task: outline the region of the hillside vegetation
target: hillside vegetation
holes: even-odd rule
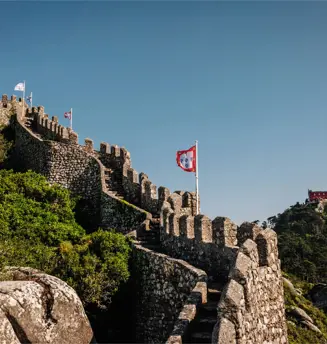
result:
[[[286,272],[291,273],[305,281],[313,283],[322,282],[327,282],[327,226],[326,221],[327,217],[326,208],[322,213],[316,212],[317,205],[308,203],[304,204],[297,203],[286,210],[281,214],[269,218],[268,220],[271,226],[278,234],[279,252],[282,263],[282,269]]]
[[[286,277],[293,282],[296,292],[284,283],[286,313],[288,321],[288,332],[290,344],[310,344],[327,343],[327,318],[324,312],[313,306],[308,293],[316,283],[327,283],[327,213],[325,208],[321,213],[317,211],[317,204],[312,204],[308,203],[302,204],[298,203],[286,209],[283,213],[268,218],[269,225],[277,232],[278,236],[279,255],[281,260],[282,269]],[[305,311],[309,317],[313,320],[313,324],[322,332],[320,334],[313,326],[311,329],[297,318],[292,310],[295,306]]]

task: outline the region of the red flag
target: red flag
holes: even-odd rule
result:
[[[64,117],[70,119],[71,119],[71,111],[67,112],[64,112]]]
[[[187,150],[185,150],[177,151],[176,156],[177,165],[185,171],[188,172],[196,172],[196,146],[193,146]]]

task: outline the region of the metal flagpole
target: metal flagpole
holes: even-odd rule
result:
[[[71,107],[71,111],[69,112],[71,112],[70,117],[70,127],[72,130],[72,122],[73,112]]]
[[[25,95],[25,79],[24,81],[23,84],[24,82],[23,91],[22,106],[22,119],[24,116],[24,109]]]
[[[198,142],[196,139],[195,143],[196,149],[196,170],[195,174],[196,184],[196,215],[198,215],[200,211],[199,206],[199,193],[198,176]]]

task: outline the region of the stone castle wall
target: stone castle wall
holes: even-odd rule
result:
[[[136,324],[137,342],[146,343],[162,343],[172,333],[178,333],[180,327],[184,325],[182,319],[184,314],[186,315],[194,309],[197,303],[205,302],[207,287],[207,276],[205,272],[192,266],[181,260],[177,260],[160,253],[156,253],[139,245],[134,245],[133,249],[132,266],[133,266],[132,273],[133,277],[136,282],[136,304],[137,313]]]
[[[218,305],[218,320],[212,335],[212,343],[222,344],[231,343],[239,344],[254,343],[278,343],[283,344],[288,342],[284,305],[284,296],[282,279],[277,247],[277,236],[275,232],[269,229],[260,231],[255,237],[255,241],[248,239],[242,244],[233,267],[230,272],[229,281],[224,290],[220,301]]]
[[[236,237],[237,227],[230,219],[223,217],[218,217],[211,221],[206,215],[199,215],[193,216],[185,213],[175,205],[174,211],[170,203],[165,202],[162,211],[161,243],[166,253],[173,257],[183,259],[207,272],[211,276],[216,276],[216,279],[227,281],[229,271],[235,259],[238,250]],[[175,195],[175,203],[181,204],[182,200]]]
[[[272,341],[276,343],[285,343],[286,330],[285,323],[283,294],[276,240],[272,231],[264,231],[255,224],[245,223],[239,227],[225,217],[217,217],[212,221],[203,214],[195,216],[196,201],[194,193],[179,191],[172,193],[165,187],[156,187],[143,172],[139,174],[132,168],[130,154],[125,148],[101,143],[99,152],[94,149],[92,140],[86,138],[84,146],[78,145],[78,135],[69,129],[59,126],[57,117],[48,118],[43,107],[29,109],[22,116],[21,105],[13,96],[11,102],[3,96],[0,107],[16,107],[17,118],[15,124],[16,134],[15,153],[23,169],[31,169],[46,176],[51,183],[57,182],[74,192],[90,200],[94,206],[91,215],[99,219],[100,224],[107,227],[113,227],[125,233],[138,228],[150,222],[151,215],[160,215],[161,223],[160,239],[162,248],[172,258],[152,252],[137,245],[134,251],[134,272],[138,286],[139,331],[143,332],[143,342],[164,341],[169,337],[171,344],[178,333],[179,343],[188,323],[194,316],[194,294],[197,303],[205,296],[200,284],[206,280],[193,265],[205,271],[209,278],[227,283],[221,300],[218,306],[218,320],[213,336],[213,343],[261,343]],[[112,169],[116,178],[121,184],[124,201],[114,196],[106,183],[105,173]],[[30,121],[30,128],[26,126],[26,121]],[[197,287],[201,292],[194,292]],[[275,289],[271,290],[273,284]]]
[[[218,306],[218,321],[212,339],[212,343],[222,344],[231,343],[239,344],[256,343],[287,343],[287,335],[282,278],[277,246],[277,236],[275,232],[269,229],[264,230],[256,224],[245,222],[239,227],[227,218],[223,217],[217,217],[212,221],[204,215],[193,216],[173,211],[170,205],[166,201],[162,210],[162,218],[161,241],[166,253],[175,258],[182,258],[191,264],[204,270],[212,280],[227,282]]]
[[[68,142],[60,139],[60,141],[44,140],[39,131],[35,134],[25,126],[21,114],[21,107],[22,103],[17,101],[13,96],[9,106],[15,107],[17,114],[15,124],[15,147],[14,156],[18,163],[18,167],[22,170],[32,170],[45,176],[50,183],[57,183],[67,188],[75,194],[79,195],[88,200],[92,207],[88,209],[90,215],[95,221],[100,226],[117,228],[116,229],[125,233],[141,227],[144,222],[148,221],[151,217],[146,211],[121,200],[110,194],[106,187],[105,182],[104,167],[98,159],[87,151],[87,146],[84,147],[77,144],[77,140]],[[33,117],[38,117],[38,113],[28,110],[26,114],[33,113]],[[77,138],[75,133],[70,136]],[[2,101],[1,106],[5,105]]]

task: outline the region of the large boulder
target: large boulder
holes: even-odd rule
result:
[[[314,305],[319,308],[323,308],[326,309],[327,307],[327,284],[319,283],[320,284],[316,284],[308,293]]]
[[[0,344],[40,343],[45,344],[88,344],[92,341],[93,333],[91,327],[81,302],[75,291],[60,279],[30,268],[15,268],[9,267],[0,277]]]

